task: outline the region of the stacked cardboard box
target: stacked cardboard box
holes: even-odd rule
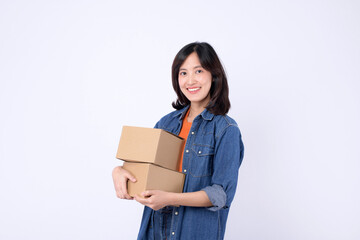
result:
[[[122,132],[116,156],[118,158],[125,161],[123,168],[130,172],[137,180],[135,183],[128,181],[128,192],[130,196],[134,196],[146,190],[160,190],[172,192],[182,192],[185,176],[184,174],[177,171],[182,148],[184,140],[176,135],[160,129],[145,128],[137,127],[124,126]]]

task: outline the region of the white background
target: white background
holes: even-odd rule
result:
[[[172,89],[170,74],[172,60],[181,47],[193,41],[207,41],[216,49],[228,73],[232,108],[229,115],[237,120],[243,135],[246,156],[240,169],[238,189],[228,219],[226,239],[262,240],[317,239],[360,239],[360,176],[360,93],[360,3],[355,1],[209,1],[12,1],[1,0],[0,8],[0,239],[136,239],[143,207],[136,202],[116,199],[111,176],[112,168],[120,163],[115,154],[123,125],[151,127],[164,115],[172,110],[170,103],[176,99]]]

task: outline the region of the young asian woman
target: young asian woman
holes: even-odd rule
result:
[[[184,193],[175,193],[156,190],[148,190],[142,193],[142,197],[136,195],[135,200],[145,206],[141,223],[138,239],[195,239],[200,240],[223,239],[229,210],[236,191],[238,176],[238,171],[244,155],[244,147],[240,131],[236,122],[226,114],[230,110],[229,89],[226,74],[218,56],[210,44],[203,42],[194,42],[183,47],[175,57],[172,66],[172,83],[178,99],[172,104],[176,110],[164,116],[156,123],[155,128],[160,128],[178,135],[186,139],[183,155],[179,167],[179,171],[185,173]],[[126,187],[127,181],[137,181],[132,175],[120,166],[114,168],[113,173],[114,186],[118,197],[124,199],[134,199],[128,195]]]

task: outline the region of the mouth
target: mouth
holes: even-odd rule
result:
[[[195,87],[191,88],[187,88],[188,91],[192,94],[194,94],[198,92],[201,88],[202,87]]]

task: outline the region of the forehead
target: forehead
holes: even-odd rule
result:
[[[190,69],[192,68],[201,66],[200,60],[196,52],[194,52],[192,53],[188,56],[180,67],[182,69]]]

